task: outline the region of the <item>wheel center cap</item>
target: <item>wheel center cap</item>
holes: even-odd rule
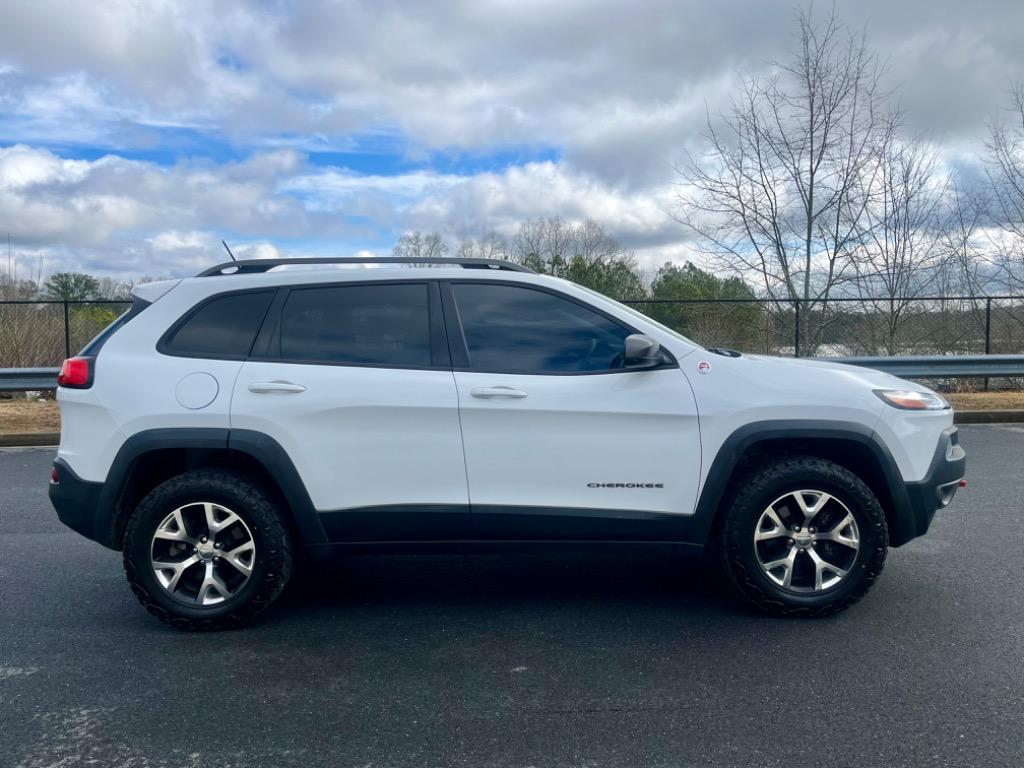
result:
[[[793,538],[797,545],[803,548],[809,547],[814,537],[808,532],[802,531],[800,532],[794,533]]]
[[[197,553],[201,560],[206,561],[213,559],[215,550],[213,542],[208,541],[206,542],[200,542],[197,546]]]

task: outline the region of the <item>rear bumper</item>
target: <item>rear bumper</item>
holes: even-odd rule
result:
[[[49,497],[61,522],[80,534],[109,548],[117,549],[113,540],[110,513],[102,514],[102,497],[103,483],[85,481],[77,475],[66,462],[59,458],[53,463],[60,482],[51,482],[49,488]]]
[[[949,427],[942,433],[926,477],[920,481],[906,484],[912,521],[913,533],[907,540],[926,533],[937,510],[945,507],[951,502],[966,472],[966,454],[959,444],[957,427]]]

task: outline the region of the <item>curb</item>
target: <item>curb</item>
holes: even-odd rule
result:
[[[60,432],[39,432],[37,433],[14,433],[0,434],[0,447],[29,447],[38,446],[55,447],[59,444]]]
[[[1024,409],[1000,410],[978,410],[958,411],[954,412],[954,424],[983,424],[1006,423],[1024,423]]]
[[[954,415],[954,423],[963,424],[1024,423],[1024,409],[994,410],[978,410],[956,411]],[[37,433],[18,433],[0,434],[0,447],[56,447],[59,443],[60,434],[56,432],[41,432]]]

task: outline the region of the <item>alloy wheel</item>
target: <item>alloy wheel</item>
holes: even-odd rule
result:
[[[856,561],[860,546],[860,535],[856,520],[846,505],[833,495],[820,490],[796,490],[779,497],[765,508],[758,521],[754,534],[755,553],[763,573],[778,587],[798,593],[820,593],[834,588],[846,577]]]
[[[151,564],[158,583],[174,599],[195,607],[206,607],[220,604],[234,596],[245,586],[253,572],[256,555],[255,541],[247,524],[238,514],[223,505],[211,502],[196,502],[179,507],[166,516],[156,529],[152,538],[150,554]]]

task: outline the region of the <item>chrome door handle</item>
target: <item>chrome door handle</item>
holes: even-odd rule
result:
[[[494,387],[478,387],[470,389],[470,393],[473,397],[487,399],[495,397],[502,397],[516,399],[527,398],[527,393],[524,391],[504,386],[496,386]]]
[[[300,393],[306,390],[305,386],[284,381],[274,381],[270,382],[253,382],[248,385],[248,391],[255,393],[272,393],[276,392],[285,393]]]

